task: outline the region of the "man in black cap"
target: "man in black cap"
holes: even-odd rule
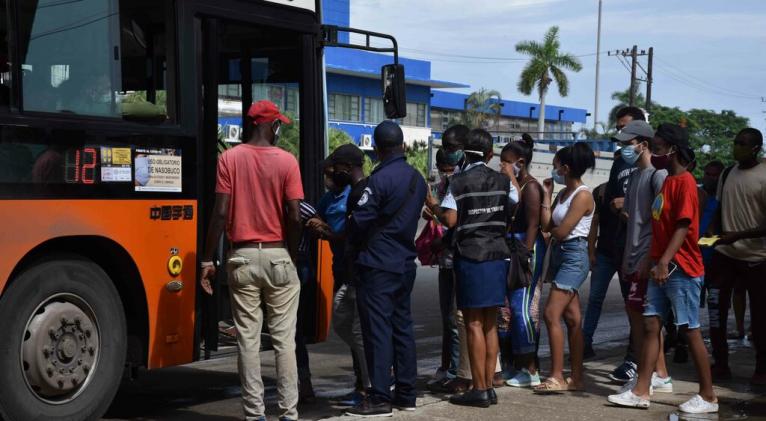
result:
[[[385,121],[376,127],[374,134],[375,149],[380,163],[370,176],[367,184],[348,221],[349,242],[359,247],[355,262],[359,277],[356,288],[365,352],[371,385],[365,401],[346,412],[352,416],[375,417],[392,415],[392,405],[403,410],[414,410],[416,399],[415,383],[417,374],[415,345],[411,312],[411,297],[416,271],[414,238],[428,187],[420,173],[405,161],[402,129],[393,121]],[[395,374],[395,390],[393,399],[390,392],[392,366]]]
[[[345,395],[332,398],[331,403],[340,406],[355,406],[362,401],[370,384],[364,353],[364,349],[354,284],[355,272],[347,257],[356,255],[347,245],[347,221],[351,211],[358,200],[365,185],[363,168],[364,162],[364,154],[356,145],[346,144],[337,147],[323,163],[325,182],[328,192],[323,196],[318,205],[320,218],[312,218],[307,226],[329,242],[333,255],[334,296],[332,322],[334,331],[350,348],[353,359],[356,378],[355,390]],[[353,193],[356,199],[349,199]]]

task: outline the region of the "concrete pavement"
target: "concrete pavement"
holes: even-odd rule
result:
[[[748,380],[754,367],[754,353],[751,348],[734,350],[731,361],[735,378],[730,382],[716,386],[721,408],[720,414],[708,416],[685,415],[677,411],[677,406],[697,393],[693,363],[689,362],[684,364],[670,363],[669,369],[674,380],[674,394],[655,394],[651,407],[647,410],[618,408],[606,402],[606,396],[616,391],[620,387],[607,378],[608,373],[622,361],[623,347],[600,350],[597,358],[586,363],[586,391],[582,393],[565,393],[557,395],[536,395],[528,390],[505,387],[498,389],[499,404],[488,409],[458,407],[445,401],[446,397],[427,394],[419,399],[417,412],[395,412],[394,420],[469,420],[473,419],[490,420],[520,419],[525,420],[564,420],[568,421],[591,420],[633,420],[712,419],[717,420],[766,419],[766,388],[757,389],[748,385]],[[339,416],[324,419],[331,420],[352,421],[354,417]],[[547,367],[547,362],[543,360],[543,374]]]
[[[410,414],[395,413],[395,419],[441,419],[462,420],[474,418],[485,419],[577,420],[594,419],[668,419],[677,404],[687,399],[695,388],[689,381],[694,379],[692,363],[669,366],[675,380],[676,394],[657,396],[657,400],[648,411],[619,409],[608,405],[605,397],[620,386],[608,382],[606,375],[620,361],[627,336],[627,323],[617,282],[613,281],[608,292],[595,340],[598,358],[586,363],[588,384],[587,393],[552,396],[535,396],[530,391],[505,388],[499,389],[500,404],[487,410],[460,408],[445,402],[446,396],[423,393],[419,398],[417,411]],[[125,382],[105,419],[160,420],[242,420],[242,414],[235,351],[231,348],[232,356],[144,373],[136,380]],[[351,359],[346,346],[333,334],[327,342],[309,346],[315,391],[319,398],[316,404],[299,406],[301,420],[333,419],[354,420],[350,417],[334,418],[342,414],[342,409],[329,406],[328,398],[350,391],[353,380]],[[425,384],[438,365],[441,339],[438,302],[435,298],[438,283],[435,268],[420,268],[413,296],[413,305],[421,389],[426,391]],[[744,419],[736,416],[741,406],[750,419],[766,419],[766,400],[762,391],[749,389],[747,382],[753,368],[753,349],[732,349],[732,368],[736,377],[734,381],[718,388],[722,400],[723,416],[719,419]],[[273,352],[264,352],[262,356],[264,381],[266,385],[267,411],[270,420],[276,420],[275,371]],[[547,366],[547,334],[543,331],[540,350],[544,374]],[[589,283],[580,291],[585,307]],[[707,321],[706,311],[702,310],[702,320]]]

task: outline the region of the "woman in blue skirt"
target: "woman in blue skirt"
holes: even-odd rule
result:
[[[441,204],[442,220],[454,233],[453,241],[455,246],[454,268],[457,282],[457,307],[462,310],[465,319],[473,386],[471,390],[452,397],[449,402],[459,405],[485,407],[497,402],[497,396],[492,386],[498,352],[497,309],[505,303],[509,251],[505,241],[509,208],[518,201],[518,191],[511,178],[486,166],[493,155],[493,144],[491,135],[484,130],[476,129],[469,133],[465,148],[466,163],[461,172],[451,178],[447,194]],[[434,198],[428,198],[429,209],[440,206]]]

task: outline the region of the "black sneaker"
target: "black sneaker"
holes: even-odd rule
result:
[[[345,411],[345,415],[364,418],[387,417],[393,417],[393,411],[390,403],[373,403],[370,399],[366,399],[358,405]]]
[[[491,404],[487,390],[482,391],[474,389],[472,389],[461,394],[450,397],[449,402],[456,405],[473,407],[488,408]]]
[[[610,379],[616,382],[620,382],[625,383],[631,380],[637,376],[637,366],[635,362],[629,361],[625,361],[609,375]]]
[[[498,398],[496,392],[494,388],[492,388],[487,390],[489,400],[491,405],[497,405],[498,403]]]
[[[595,351],[594,350],[592,344],[586,344],[584,347],[583,360],[588,360],[596,357]]]
[[[411,412],[416,410],[416,403],[398,399],[394,399],[392,403],[393,407],[397,409],[397,410]]]

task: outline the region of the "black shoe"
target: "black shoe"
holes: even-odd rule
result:
[[[586,344],[584,348],[583,358],[584,360],[588,360],[594,358],[595,358],[596,355],[594,350],[592,344]]]
[[[637,365],[635,362],[626,360],[618,367],[610,373],[609,378],[616,382],[626,383],[631,380],[637,376]]]
[[[446,386],[451,380],[451,379],[446,378],[444,379],[427,385],[428,390],[432,392],[433,393],[448,393],[448,390]]]
[[[472,389],[461,394],[453,396],[449,399],[450,403],[457,405],[464,406],[487,408],[491,405],[488,392],[485,390],[481,391],[474,389]]]
[[[494,388],[492,388],[487,391],[491,406],[492,405],[497,405],[498,403],[498,398],[496,392]]]
[[[413,402],[409,402],[402,399],[394,399],[392,403],[393,407],[397,409],[397,410],[411,412],[416,410],[416,404],[413,400]]]
[[[385,417],[393,417],[393,411],[390,403],[373,403],[370,399],[366,399],[358,405],[350,409],[346,410],[345,415],[364,418]]]
[[[682,345],[678,345],[675,349],[675,351],[673,361],[674,363],[678,363],[682,364],[687,363],[689,358],[686,346]]]

